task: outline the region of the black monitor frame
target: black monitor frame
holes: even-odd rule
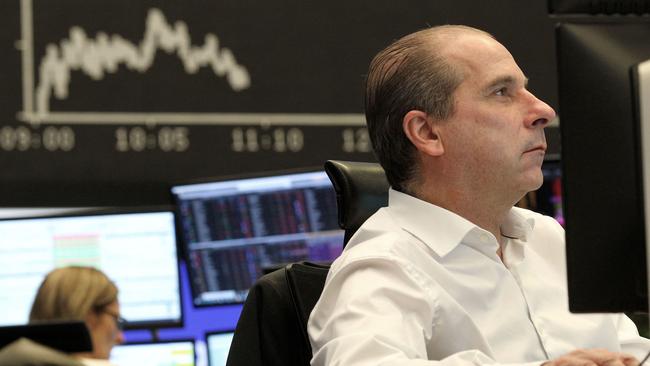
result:
[[[188,245],[183,237],[182,214],[180,211],[179,198],[173,191],[175,187],[188,186],[196,184],[217,183],[238,180],[242,180],[307,173],[313,173],[322,172],[326,175],[322,166],[306,166],[289,169],[253,172],[215,177],[207,177],[198,179],[184,180],[175,182],[170,185],[170,198],[176,210],[176,231],[178,238],[177,242],[181,248],[179,253],[187,268],[192,298],[192,303],[195,308],[216,307],[243,303],[243,301],[227,301],[211,304],[213,303],[196,303],[194,299],[199,292],[194,282],[190,262],[189,253],[187,249]],[[273,269],[281,268],[288,263],[284,263]]]
[[[184,324],[184,313],[181,284],[180,251],[181,250],[178,239],[178,233],[176,223],[176,212],[173,206],[169,205],[156,205],[154,206],[132,206],[110,207],[72,209],[64,212],[52,214],[0,218],[0,222],[27,220],[50,219],[77,217],[84,217],[110,215],[131,214],[145,213],[168,212],[172,214],[174,219],[175,243],[175,248],[177,255],[176,261],[177,277],[179,292],[178,298],[180,315],[178,319],[146,321],[131,321],[127,318],[124,327],[126,330],[139,329],[148,329],[154,331],[159,328],[176,327],[182,327]]]
[[[645,14],[650,13],[650,0],[563,0],[548,0],[548,7],[549,13],[557,15],[583,15],[612,14]]]
[[[232,334],[234,335],[235,330],[221,330],[219,331],[213,331],[205,332],[204,335],[204,341],[206,345],[208,360],[208,366],[211,366],[213,360],[212,359],[213,355],[210,352],[210,350],[208,340],[209,337],[215,335],[228,334]]]
[[[566,226],[569,307],[572,312],[599,312],[648,311],[647,286],[644,193],[642,178],[641,144],[635,94],[631,74],[634,65],[650,58],[650,23],[647,19],[621,16],[578,21],[559,25],[556,31],[558,50],[559,86],[562,146],[563,202]]]

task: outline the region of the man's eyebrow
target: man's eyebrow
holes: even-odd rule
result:
[[[498,86],[505,85],[510,85],[517,84],[517,79],[514,77],[510,75],[505,75],[496,78],[489,83],[486,88],[488,90],[492,89]],[[526,77],[524,77],[524,88],[526,88],[528,84],[529,79]]]

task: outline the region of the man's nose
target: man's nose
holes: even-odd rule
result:
[[[534,128],[544,128],[555,118],[556,114],[552,107],[551,107],[546,103],[536,97],[536,96],[529,92],[530,101],[531,105],[526,121],[527,127]]]

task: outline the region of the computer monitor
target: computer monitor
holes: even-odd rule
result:
[[[115,210],[96,212],[70,213],[62,216],[35,217],[0,220],[0,325],[25,324],[28,320],[29,312],[37,290],[45,275],[54,268],[70,265],[86,265],[98,268],[117,284],[122,315],[128,321],[127,328],[151,327],[182,324],[182,315],[174,215],[171,208],[159,209]]]
[[[110,355],[110,362],[118,366],[140,366],[144,365],[151,366],[194,366],[196,363],[195,340],[173,340],[171,341],[164,341],[141,343],[131,343],[114,346]]]
[[[263,272],[264,268],[304,260],[328,262],[336,258],[342,250],[344,232],[338,228],[336,199],[334,190],[324,170],[295,173],[269,173],[262,176],[177,185],[172,187],[172,193],[177,204],[177,217],[182,246],[187,258],[194,305],[199,306],[243,302],[251,285]]]
[[[619,15],[612,18],[602,17],[602,23],[564,23],[557,28],[557,49],[559,73],[559,111],[562,143],[563,191],[566,237],[567,269],[570,310],[574,312],[648,311],[647,292],[646,247],[649,212],[645,203],[650,196],[650,186],[643,176],[650,171],[650,160],[647,151],[650,147],[647,131],[650,125],[647,114],[650,98],[647,75],[637,75],[637,65],[650,59],[650,23],[631,16],[624,17]],[[635,87],[638,79],[640,88]]]
[[[225,366],[234,334],[231,330],[224,332],[214,332],[206,333],[205,338],[207,346],[208,354],[209,366]]]

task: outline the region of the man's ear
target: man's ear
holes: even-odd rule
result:
[[[437,124],[434,122],[432,117],[428,116],[425,112],[417,110],[411,110],[403,117],[403,130],[407,137],[419,151],[431,156],[441,156],[444,152],[444,147],[437,129]]]

